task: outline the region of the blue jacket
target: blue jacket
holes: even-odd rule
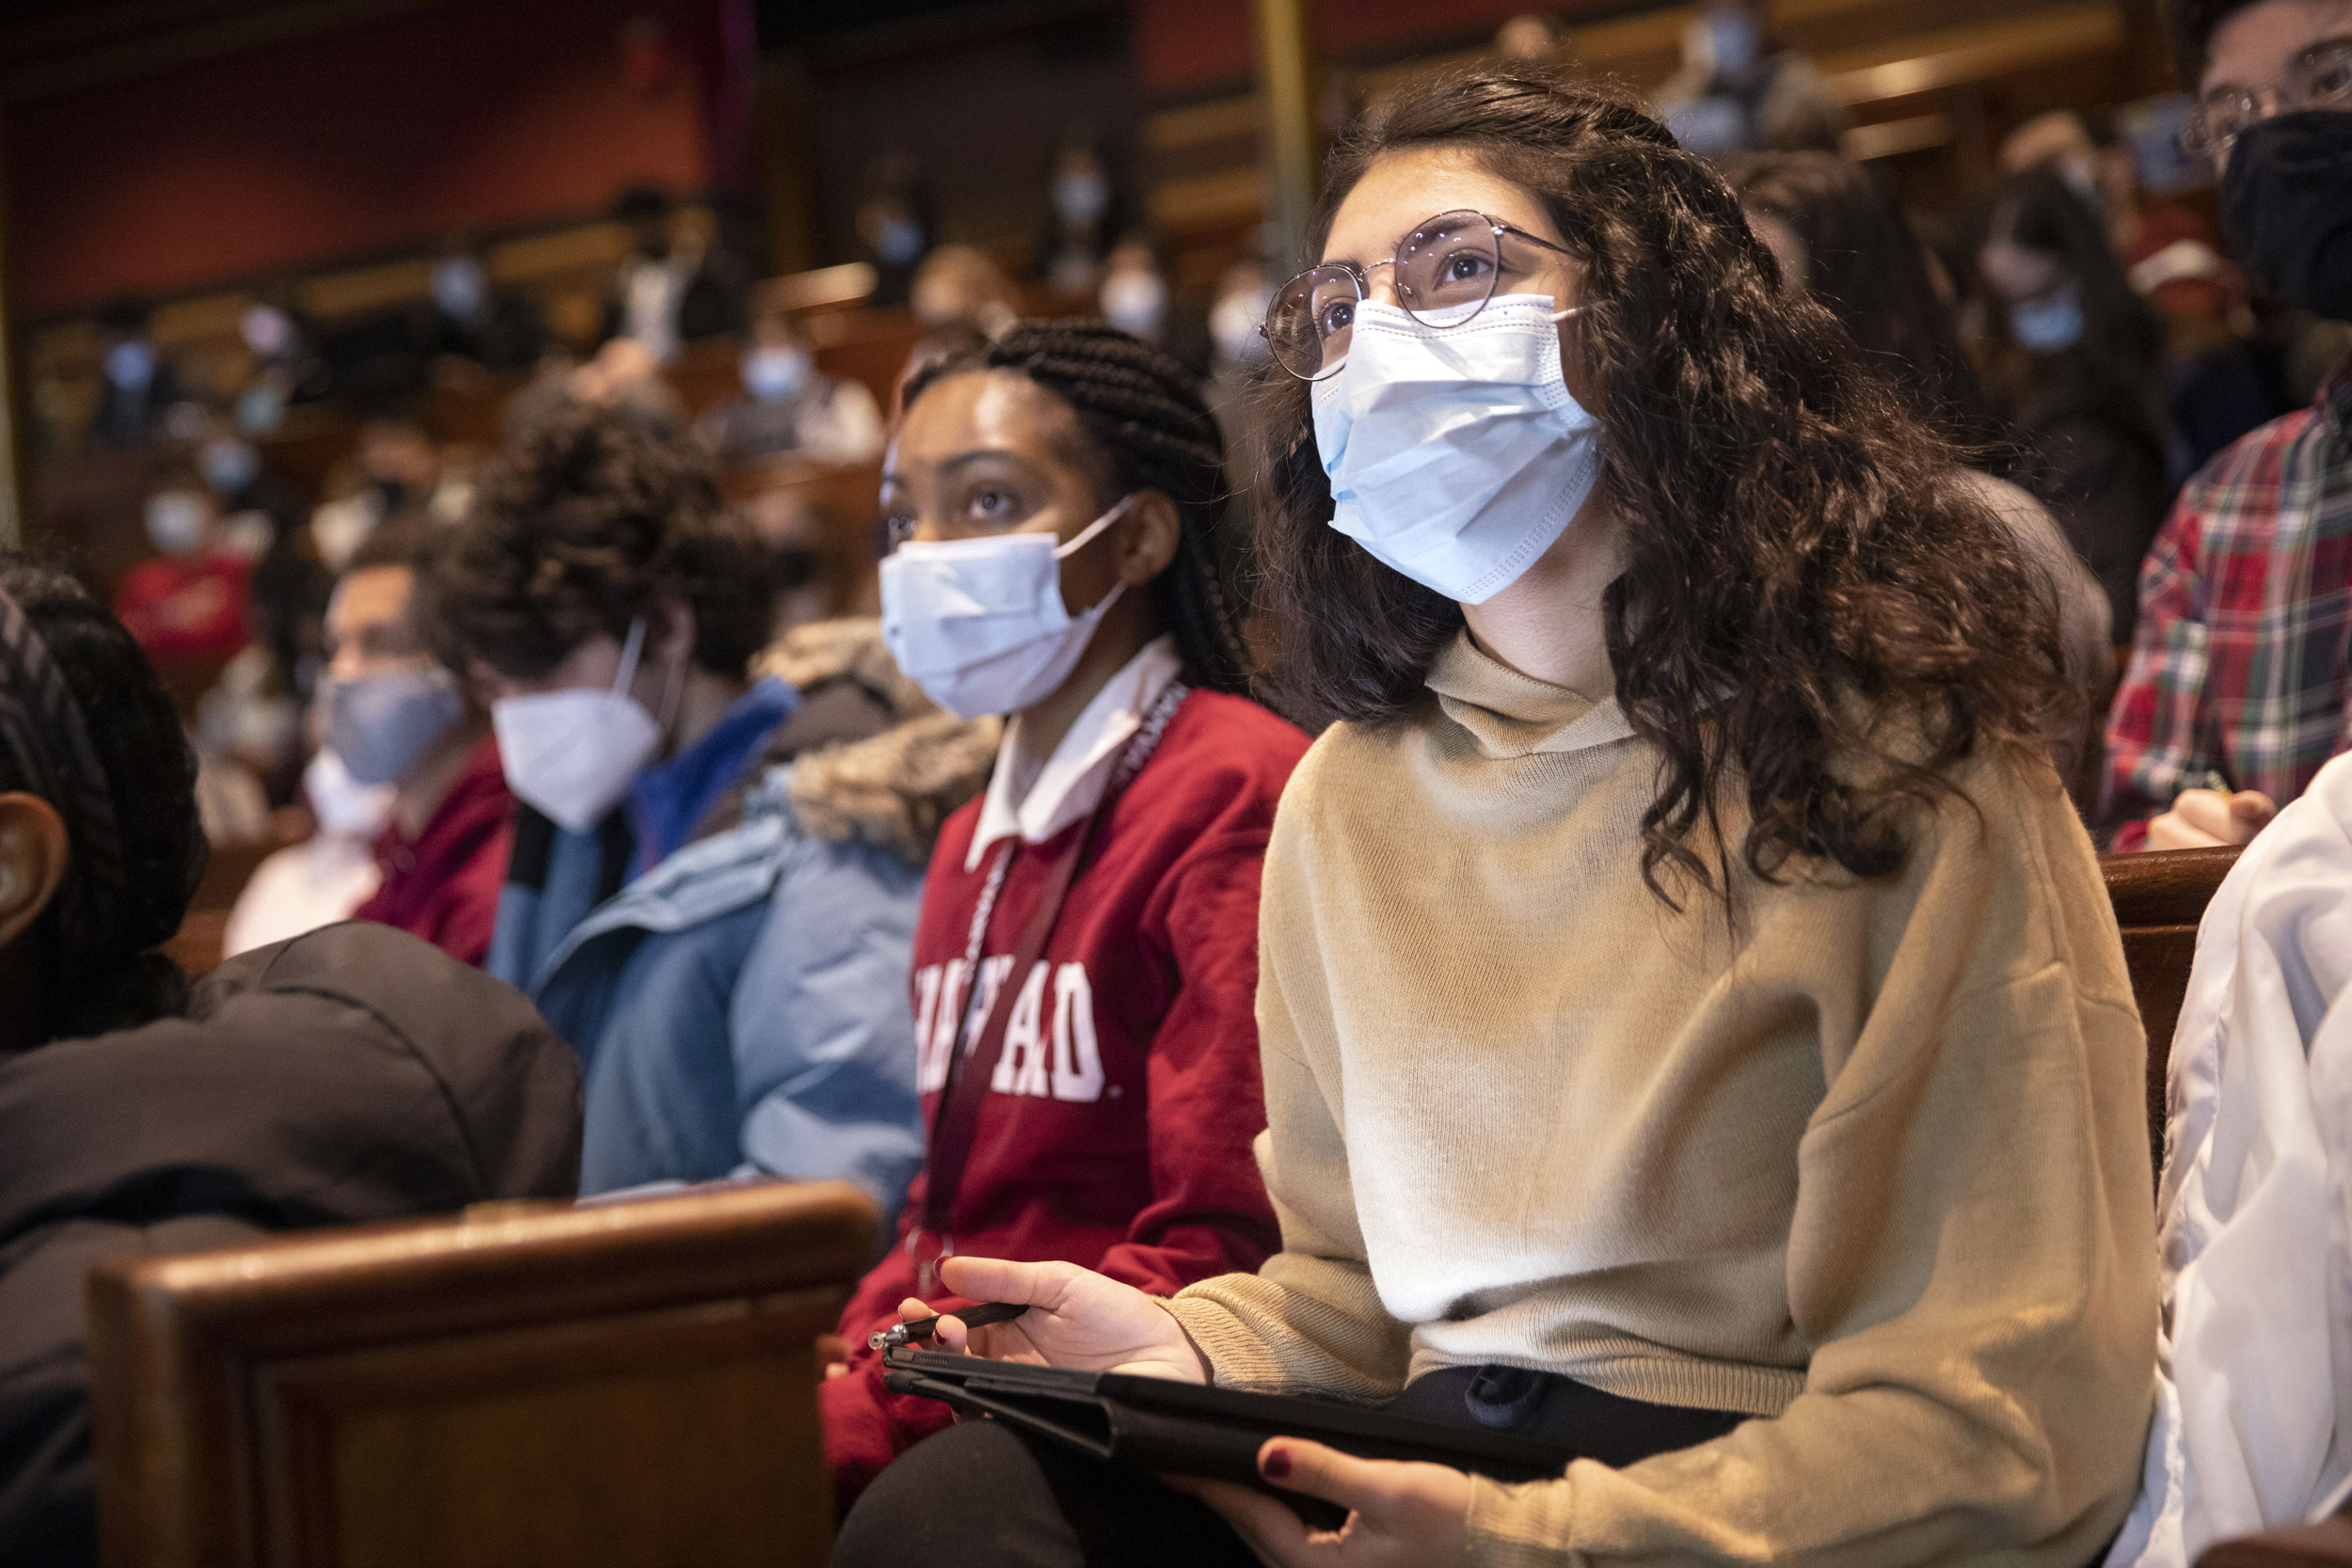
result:
[[[923,1155],[907,971],[931,837],[945,816],[982,787],[994,750],[994,730],[931,713],[898,722],[926,705],[891,669],[858,664],[882,651],[867,621],[803,628],[779,655],[802,689],[803,706],[776,735],[734,822],[693,841],[619,891],[547,948],[523,988],[580,1055],[587,1094],[581,1191],[595,1193],[665,1180],[695,1180],[758,1172],[792,1179],[843,1178],[859,1183],[893,1216]],[[594,835],[555,834],[538,912],[595,876],[610,858]]]

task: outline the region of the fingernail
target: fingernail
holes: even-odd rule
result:
[[[1279,1481],[1287,1478],[1292,1468],[1290,1457],[1285,1450],[1277,1449],[1267,1453],[1262,1461],[1262,1474],[1270,1481]]]

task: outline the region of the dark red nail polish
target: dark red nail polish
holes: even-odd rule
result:
[[[1291,1460],[1286,1451],[1277,1449],[1266,1454],[1262,1462],[1262,1472],[1266,1479],[1279,1481],[1287,1478],[1291,1471]]]

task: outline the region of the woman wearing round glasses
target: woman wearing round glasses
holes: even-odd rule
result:
[[[1333,721],[1285,791],[1264,866],[1258,1015],[1270,1129],[1258,1148],[1285,1246],[1263,1267],[1156,1300],[1074,1267],[951,1259],[943,1277],[964,1297],[1029,1304],[1016,1321],[938,1338],[978,1354],[1329,1399],[1550,1445],[1559,1473],[1510,1484],[1436,1464],[1366,1461],[1282,1436],[1258,1450],[1262,1481],[1351,1511],[1342,1529],[1317,1529],[1263,1491],[1142,1476],[992,1422],[967,1422],[910,1450],[846,1521],[840,1562],[1370,1564],[1566,1561],[2087,1562],[2128,1509],[2150,1406],[2156,1308],[2140,1030],[2091,847],[2041,752],[2036,721],[2058,665],[2053,610],[1931,437],[1819,307],[1778,292],[1776,267],[1719,178],[1636,109],[1550,77],[1488,71],[1420,86],[1370,117],[1335,152],[1321,264],[1279,293],[1265,330],[1290,383],[1269,399],[1268,576],[1293,701]]]

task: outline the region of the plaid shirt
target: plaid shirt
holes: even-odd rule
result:
[[[2313,406],[2273,421],[2228,447],[2187,484],[2143,565],[2139,579],[2140,615],[2131,658],[2108,719],[2104,818],[2117,851],[2145,848],[2148,819],[2168,810],[2176,794],[2217,776],[2233,789],[2259,789],[2282,805],[2300,794],[2324,763],[2352,743],[2352,667],[2346,662],[2352,633],[2352,360],[2323,388]]]

